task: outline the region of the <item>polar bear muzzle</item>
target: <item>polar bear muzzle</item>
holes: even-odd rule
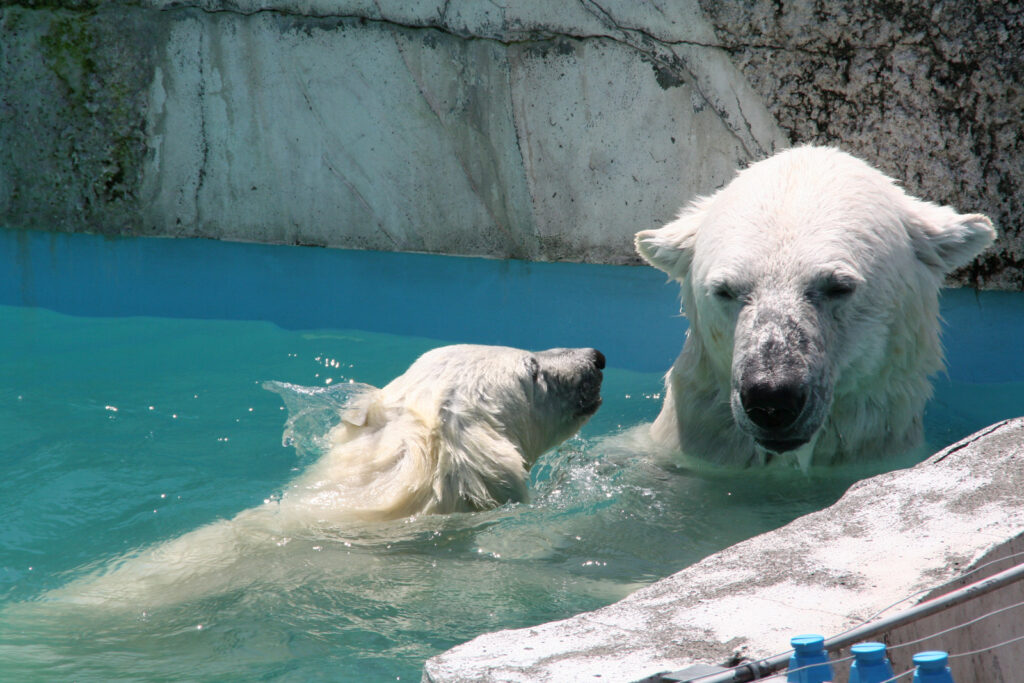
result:
[[[580,349],[563,349],[559,348],[535,353],[539,370],[549,394],[572,402],[573,418],[589,417],[597,411],[602,402],[600,392],[606,360],[604,354],[598,350],[590,348]]]
[[[809,393],[805,384],[797,379],[786,377],[779,381],[772,377],[755,379],[745,382],[741,388],[741,403],[747,417],[759,430],[762,434],[761,438],[755,439],[766,449],[777,452],[793,450],[806,443],[808,439],[802,436],[795,438],[784,438],[787,433],[796,423],[806,404]],[[767,438],[763,436],[778,434],[783,438]]]
[[[740,314],[736,331],[730,404],[737,426],[766,450],[777,453],[792,451],[809,442],[824,420],[832,394],[831,382],[825,361],[828,357],[821,331],[812,324],[813,316],[800,314],[801,303],[791,296],[769,291],[756,298],[749,308]]]

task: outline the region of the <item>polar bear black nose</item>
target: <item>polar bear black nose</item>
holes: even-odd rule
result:
[[[741,400],[744,410],[751,421],[758,427],[767,431],[778,432],[792,426],[800,415],[807,400],[808,394],[804,385],[795,383],[752,382],[744,386],[741,391]]]

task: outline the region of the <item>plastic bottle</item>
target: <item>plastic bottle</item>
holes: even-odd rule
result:
[[[913,683],[954,683],[951,671],[947,665],[948,661],[948,653],[943,651],[927,651],[913,655],[913,663],[917,666],[913,679]]]
[[[788,683],[831,683],[834,679],[834,673],[826,652],[823,647],[824,640],[823,636],[810,634],[793,637],[790,642],[794,652],[789,661],[789,671],[786,679]]]
[[[854,659],[850,669],[849,683],[879,683],[890,680],[894,675],[890,662],[886,657],[886,648],[884,644],[879,642],[865,642],[853,645],[851,649]]]

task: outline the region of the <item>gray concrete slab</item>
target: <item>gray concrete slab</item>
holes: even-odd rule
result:
[[[905,607],[965,583],[956,579],[966,571],[1015,551],[1024,530],[1024,418],[998,423],[938,453],[916,467],[880,475],[857,483],[832,507],[803,517],[777,530],[737,544],[605,608],[536,627],[486,634],[427,661],[423,681],[446,683],[469,681],[634,681],[655,673],[680,669],[696,662],[719,664],[732,660],[766,657],[787,649],[790,636],[808,632],[834,635],[917,593]],[[973,657],[959,681],[1002,681],[1012,651]],[[961,624],[982,610],[1024,599],[1015,585],[996,593],[983,604],[969,604],[944,618]],[[900,652],[893,666],[908,665],[912,652],[942,645],[954,652],[970,648],[987,637],[983,632],[966,629],[959,637]],[[894,644],[928,632],[919,625],[892,636]],[[1011,566],[997,563],[969,576],[970,582]]]

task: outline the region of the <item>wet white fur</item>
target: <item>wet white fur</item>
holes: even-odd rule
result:
[[[536,353],[505,347],[458,345],[428,351],[403,374],[379,390],[363,384],[349,400],[339,424],[327,435],[328,451],[289,485],[281,498],[202,527],[167,542],[118,558],[98,571],[45,595],[42,602],[149,609],[227,590],[265,572],[260,557],[298,538],[350,531],[372,523],[423,514],[479,510],[526,499],[528,469],[541,454],[573,435],[597,408],[601,375],[589,349],[559,349]]]
[[[691,325],[682,351],[666,378],[666,397],[651,434],[658,443],[719,463],[742,466],[764,460],[765,453],[740,426],[730,406],[735,401],[734,365],[759,347],[750,335],[766,334],[751,323],[760,306],[782,311],[820,337],[820,358],[810,360],[819,370],[822,395],[828,395],[823,424],[806,446],[790,454],[803,465],[884,456],[909,450],[922,440],[922,409],[931,392],[928,377],[942,369],[937,294],[946,273],[968,262],[995,239],[990,219],[978,214],[959,215],[954,209],[909,197],[892,180],[858,159],[833,148],[800,146],[749,166],[716,194],[695,200],[662,229],[641,231],[635,236],[638,254],[681,284],[683,308]],[[841,302],[818,301],[814,295],[816,283],[837,273],[858,284],[854,293]],[[724,285],[737,293],[736,301],[724,301],[714,291]]]
[[[450,513],[492,508],[505,502],[526,500],[528,469],[541,454],[574,434],[590,415],[577,415],[579,383],[588,375],[596,372],[586,350],[558,350],[534,353],[506,347],[455,345],[430,351],[383,389],[370,391],[355,398],[330,437],[332,449],[295,483],[288,495],[301,495],[305,506],[373,521],[427,513]]]

